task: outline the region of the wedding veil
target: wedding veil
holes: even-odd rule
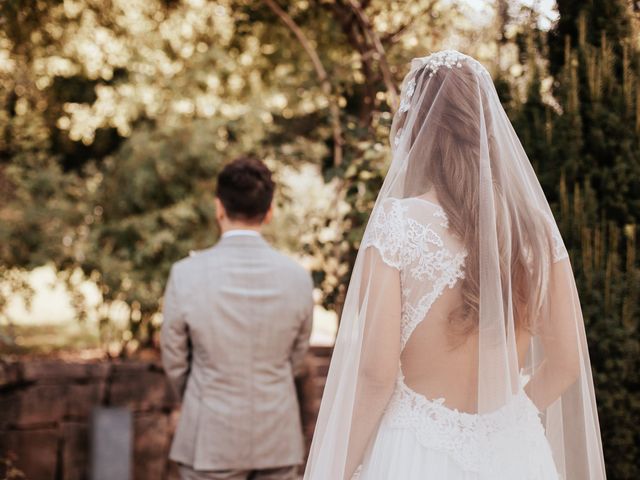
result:
[[[479,62],[456,51],[448,50],[413,60],[403,84],[400,107],[395,115],[390,136],[393,159],[376,202],[353,269],[305,475],[307,480],[337,480],[351,477],[375,435],[399,375],[411,380],[413,388],[427,398],[442,398],[447,407],[474,414],[489,414],[503,409],[522,388],[538,409],[560,478],[575,480],[604,479],[605,474],[593,383],[581,309],[569,259],[547,201],[526,154],[500,102],[489,73]],[[437,221],[398,225],[394,218],[395,208],[409,208],[417,214],[434,210]],[[423,248],[437,244],[447,248],[432,254]],[[404,275],[399,272],[412,261],[417,267]],[[504,421],[519,422],[517,411]]]

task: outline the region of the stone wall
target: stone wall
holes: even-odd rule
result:
[[[54,359],[31,359],[0,363],[0,460],[15,456],[15,466],[30,480],[68,480],[85,479],[88,475],[90,448],[89,422],[92,410],[98,406],[126,407],[132,412],[134,429],[133,478],[137,480],[177,479],[174,465],[167,460],[171,438],[179,413],[179,406],[167,383],[159,361],[78,361],[70,362]],[[308,442],[311,436],[329,363],[330,349],[315,347],[307,358],[307,372],[297,383],[305,432]],[[0,466],[0,480],[5,476]]]

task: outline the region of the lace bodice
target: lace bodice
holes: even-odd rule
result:
[[[373,246],[379,251],[383,262],[401,271],[402,300],[401,341],[403,349],[413,331],[424,318],[435,301],[447,287],[453,287],[459,279],[464,278],[464,261],[467,253],[449,233],[448,219],[443,209],[434,203],[419,198],[399,199],[389,198],[378,210],[371,220],[367,234],[363,240],[363,248]]]
[[[450,231],[448,218],[441,206],[422,198],[410,198],[404,199],[388,198],[377,210],[376,214],[371,218],[368,230],[362,244],[362,248],[375,247],[380,253],[382,259],[385,263],[401,272],[402,295],[401,344],[403,349],[414,330],[426,316],[435,302],[447,287],[453,288],[457,281],[464,278],[464,264],[467,252]],[[567,258],[568,254],[554,222],[550,219],[553,243],[552,258],[554,262]]]

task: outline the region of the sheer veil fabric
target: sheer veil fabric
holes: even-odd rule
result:
[[[511,465],[512,473],[499,478],[526,478],[515,473],[527,462],[527,450],[549,449],[559,478],[575,480],[605,479],[605,473],[593,384],[581,309],[570,262],[547,200],[517,136],[502,106],[488,71],[474,59],[451,49],[413,60],[402,87],[401,102],[391,127],[392,162],[368,223],[353,270],[304,479],[311,480],[351,479],[371,452],[391,407],[405,402],[413,413],[399,417],[407,428],[414,426],[416,438],[436,451],[442,450],[466,471],[475,472],[478,478],[498,478],[489,473]],[[532,432],[538,424],[545,446],[538,445]],[[512,432],[498,441],[496,431]]]

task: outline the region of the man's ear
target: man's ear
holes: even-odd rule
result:
[[[217,220],[220,221],[225,218],[226,218],[226,211],[223,204],[219,198],[215,196],[215,208],[216,212],[215,215]]]
[[[266,214],[262,223],[265,224],[266,224],[270,223],[273,217],[273,204],[272,204]]]

